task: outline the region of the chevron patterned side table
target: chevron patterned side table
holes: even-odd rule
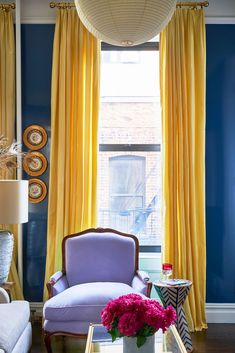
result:
[[[154,286],[164,306],[172,305],[175,308],[177,315],[176,327],[183,342],[188,353],[193,351],[193,350],[191,337],[186,319],[184,310],[183,305],[188,294],[190,290],[192,283],[191,281],[185,280],[185,283],[181,285],[173,286],[164,283],[164,281],[160,282],[154,283]]]

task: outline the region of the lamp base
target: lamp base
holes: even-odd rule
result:
[[[14,238],[12,233],[6,230],[2,230],[4,231],[0,231],[0,285],[6,282],[8,278],[9,273],[12,259],[13,250],[14,242]]]

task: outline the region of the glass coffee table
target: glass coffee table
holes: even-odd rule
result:
[[[102,325],[98,324],[90,324],[87,340],[85,353],[122,353],[122,339],[118,339],[112,343],[110,336]],[[156,353],[187,353],[183,343],[175,327],[173,325],[163,334],[160,329],[155,335],[155,349]]]

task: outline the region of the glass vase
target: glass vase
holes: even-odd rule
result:
[[[123,353],[155,353],[155,335],[153,335],[148,337],[145,343],[139,349],[137,346],[137,338],[135,337],[123,337]]]

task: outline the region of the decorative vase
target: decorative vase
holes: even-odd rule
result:
[[[135,337],[130,337],[124,336],[123,339],[123,353],[155,353],[155,335],[154,335],[147,337],[146,342],[142,346],[138,348],[137,343],[137,338]]]
[[[0,285],[6,282],[8,277],[9,272],[12,259],[14,240],[13,234],[8,231],[0,231]]]

